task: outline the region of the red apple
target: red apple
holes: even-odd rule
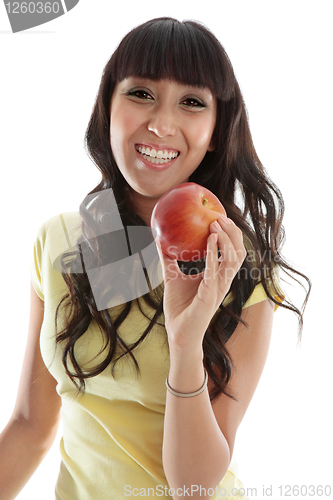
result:
[[[184,262],[201,260],[206,256],[207,240],[210,233],[209,228],[210,224],[216,220],[222,215],[226,215],[225,210],[218,198],[206,188],[193,182],[179,184],[165,193],[159,200],[155,206],[151,218],[151,227],[155,236],[157,236],[158,240],[163,251],[170,257]]]

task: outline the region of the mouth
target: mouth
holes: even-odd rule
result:
[[[166,164],[175,159],[179,156],[180,152],[175,150],[163,149],[155,149],[149,146],[145,146],[137,144],[135,146],[136,151],[141,155],[143,159],[153,164],[160,165]]]

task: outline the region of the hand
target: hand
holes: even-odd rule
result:
[[[162,252],[157,242],[157,246],[162,266],[164,281],[164,307],[165,323],[170,349],[185,350],[202,348],[203,337],[212,317],[230,289],[231,283],[241,266],[246,254],[241,230],[227,217],[220,217],[217,222],[211,224],[210,229],[211,233],[207,241],[207,247],[206,266],[204,272],[196,275],[185,275],[180,271],[177,261],[172,259]],[[217,249],[220,248],[221,258],[218,259]]]

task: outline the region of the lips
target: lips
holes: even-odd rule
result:
[[[166,164],[175,159],[179,156],[180,152],[173,149],[161,148],[156,148],[146,145],[140,144],[136,144],[135,147],[136,150],[140,155],[143,159],[153,164],[160,165]]]

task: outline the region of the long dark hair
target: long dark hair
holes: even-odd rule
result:
[[[158,321],[162,321],[163,306],[161,286],[143,295],[137,302],[144,301],[154,313],[147,328],[135,344],[127,345],[119,335],[117,330],[131,310],[131,300],[124,303],[116,318],[112,318],[108,309],[98,310],[87,275],[87,260],[93,266],[103,261],[103,246],[97,236],[96,221],[103,223],[103,204],[99,202],[101,194],[107,189],[112,189],[124,226],[146,226],[129,204],[129,188],[114,159],[110,145],[110,102],[116,84],[130,75],[154,80],[172,79],[180,83],[209,88],[217,98],[217,119],[213,137],[214,151],[208,153],[189,180],[205,186],[221,200],[229,216],[243,232],[248,254],[231,287],[229,305],[222,306],[205,334],[203,344],[205,366],[215,386],[210,395],[212,400],[221,393],[227,393],[226,388],[231,375],[232,362],[225,345],[240,321],[241,310],[257,284],[261,282],[270,300],[296,313],[299,319],[299,336],[302,329],[303,313],[311,286],[308,278],[291,267],[280,254],[284,238],[282,223],[284,208],[282,194],[267,175],[255,151],[249,127],[245,105],[229,59],[222,46],[212,33],[201,24],[191,21],[180,22],[170,18],[159,18],[137,27],[125,36],[105,67],[94,107],[85,136],[88,153],[103,176],[99,185],[89,193],[89,203],[83,202],[80,207],[82,222],[82,235],[77,243],[77,250],[63,257],[63,276],[69,291],[57,307],[56,322],[62,305],[67,309],[67,323],[57,335],[56,341],[63,344],[63,363],[67,373],[78,389],[84,391],[85,379],[96,376],[109,366],[112,371],[116,362],[123,356],[130,356],[140,372],[133,352]],[[92,369],[84,370],[77,362],[74,351],[75,342],[85,333],[92,321],[104,334],[104,360]],[[283,271],[301,284],[304,279],[306,296],[301,310],[286,299],[281,303],[282,292],[277,284],[276,270]],[[192,272],[193,266],[182,265],[183,272]],[[77,272],[78,266],[83,264],[83,273]],[[87,254],[83,260],[83,248]]]

